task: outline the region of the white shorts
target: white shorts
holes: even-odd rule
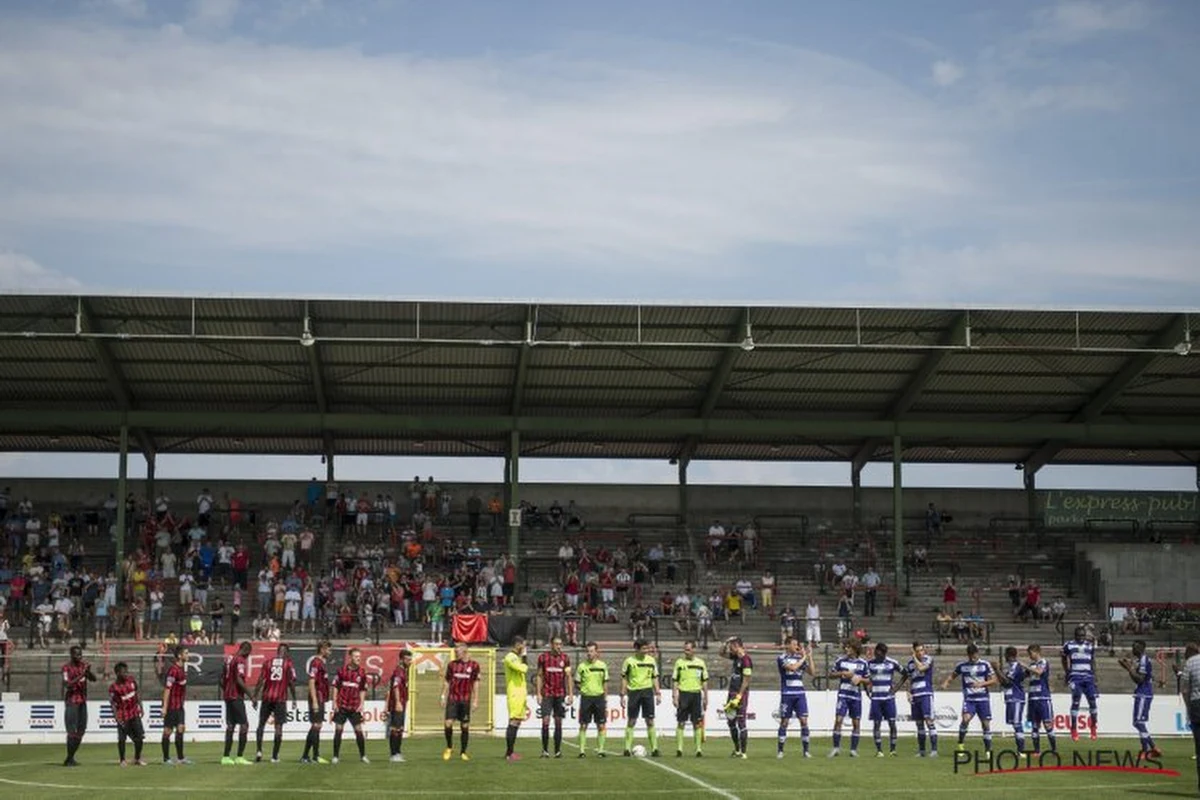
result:
[[[820,621],[808,621],[806,625],[806,640],[817,643],[821,642],[821,638]]]
[[[602,588],[601,593],[602,601],[607,602],[612,602],[614,599],[614,589],[610,588]]]
[[[293,621],[299,619],[299,608],[293,604],[285,604],[284,619],[286,621]]]
[[[368,514],[359,512],[356,517],[356,521],[357,525],[365,527],[368,523]]]
[[[575,608],[578,606],[578,602],[579,596],[574,594],[566,594],[565,596],[566,606],[570,608]]]
[[[315,606],[310,605],[306,605],[303,609],[303,620],[314,620],[316,616]]]

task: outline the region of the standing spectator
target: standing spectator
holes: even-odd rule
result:
[[[838,624],[838,639],[844,639],[848,636],[852,626],[853,602],[851,593],[847,591],[843,591],[839,597],[837,610]]]
[[[216,553],[216,574],[220,576],[222,585],[227,585],[233,581],[233,571],[232,560],[235,553],[235,548],[226,540],[221,540]]]
[[[498,536],[500,532],[504,528],[502,514],[503,516],[503,503],[499,495],[494,493],[488,502],[488,511],[490,518],[490,531],[493,537]]]
[[[316,536],[314,532],[310,527],[305,527],[299,534],[298,540],[300,555],[300,563],[306,568],[311,568],[311,555]]]
[[[1031,616],[1036,627],[1039,620],[1040,592],[1040,588],[1034,579],[1029,579],[1026,589],[1024,603],[1017,617],[1023,621],[1027,615]]]
[[[711,565],[716,564],[719,557],[720,549],[726,537],[726,531],[718,519],[714,519],[708,531],[706,555],[707,562]]]
[[[1178,673],[1182,698],[1186,704],[1194,745],[1194,757],[1197,761],[1198,781],[1200,781],[1200,644],[1193,642],[1187,645],[1184,655],[1186,659],[1182,672]]]
[[[947,577],[943,589],[943,607],[946,614],[953,616],[958,611],[957,600],[957,590],[953,577]]]
[[[845,577],[848,571],[848,568],[843,559],[839,558],[832,566],[830,572],[830,588],[841,589]]]
[[[1009,574],[1007,581],[1007,591],[1010,601],[1012,614],[1015,616],[1019,611],[1022,601],[1022,593],[1020,589],[1019,581],[1015,575]]]
[[[432,517],[438,513],[438,502],[440,491],[440,487],[435,481],[434,476],[430,475],[427,481],[423,486],[424,502],[424,511]]]
[[[281,567],[286,570],[294,570],[296,567],[296,547],[298,542],[298,538],[296,534],[290,530],[284,532],[281,538]]]
[[[233,574],[233,584],[235,588],[243,590],[247,588],[247,581],[250,558],[249,552],[244,544],[239,544],[234,551],[230,561]]]
[[[867,571],[862,577],[861,581],[865,591],[864,612],[864,616],[871,617],[876,615],[877,603],[877,593],[881,580],[880,576],[875,570],[873,566],[869,566]]]
[[[480,520],[483,504],[481,499],[479,498],[477,490],[472,490],[470,495],[467,500],[466,505],[469,534],[471,538],[476,538],[478,534]]]
[[[751,566],[757,566],[758,550],[757,552],[758,534],[752,522],[745,526],[741,534],[741,541],[744,563]]]
[[[654,585],[659,574],[661,565],[664,559],[665,554],[662,545],[656,542],[650,548],[647,554],[647,565],[652,585]]]
[[[805,617],[806,621],[806,630],[805,637],[811,648],[821,643],[821,613],[816,596],[811,597],[806,607]]]
[[[166,519],[169,513],[170,497],[164,492],[155,498],[155,521],[161,523]]]
[[[926,511],[925,525],[927,536],[927,540],[932,540],[933,536],[942,534],[942,517],[935,507],[934,503],[930,502]]]
[[[207,530],[211,522],[211,513],[213,508],[214,500],[212,495],[207,488],[203,488],[197,498],[197,524],[201,527]]]
[[[776,580],[770,569],[765,569],[760,580],[760,585],[762,605],[763,610],[768,614],[769,618],[774,618],[774,593]]]
[[[161,583],[156,583],[149,593],[149,638],[158,638],[163,613],[164,601],[164,594]]]

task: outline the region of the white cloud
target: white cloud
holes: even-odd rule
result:
[[[100,6],[114,9],[122,16],[133,19],[141,19],[145,17],[147,13],[147,4],[146,0],[100,0]]]
[[[1035,14],[1035,26],[1033,34],[1038,38],[1064,42],[1074,42],[1109,33],[1138,30],[1146,26],[1151,16],[1151,11],[1147,4],[1138,0],[1064,0]]]
[[[16,290],[20,291],[49,290],[55,291],[82,289],[82,284],[75,279],[40,264],[28,256],[20,253],[0,251],[0,290]]]
[[[965,73],[964,68],[953,61],[945,59],[941,59],[933,63],[931,69],[932,80],[937,85],[941,87],[949,87],[961,80]]]
[[[887,223],[897,215],[934,216],[971,188],[973,172],[942,111],[879,73],[844,60],[806,51],[758,51],[750,59],[657,47],[658,67],[609,58],[612,67],[575,50],[532,57],[439,58],[264,46],[244,41],[210,41],[175,32],[39,28],[0,35],[0,93],[7,129],[0,170],[26,169],[43,175],[0,195],[0,221],[185,231],[227,247],[292,251],[342,247],[347,242],[388,247],[421,242],[445,253],[473,258],[670,266],[691,272],[748,244],[827,245],[855,241],[866,227]]]
[[[229,27],[237,15],[241,0],[191,0],[189,7],[189,14],[186,27],[190,29],[211,30],[221,30]]]

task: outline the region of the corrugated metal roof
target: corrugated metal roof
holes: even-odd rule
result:
[[[526,416],[687,419],[699,417],[709,401],[712,419],[884,419],[910,387],[906,418],[956,422],[1068,420],[1131,365],[1143,367],[1120,387],[1097,422],[1127,414],[1146,421],[1200,417],[1200,354],[1183,359],[1168,353],[1188,321],[1179,313],[1014,309],[810,308],[721,305],[637,305],[217,297],[9,295],[0,298],[0,409],[116,410],[122,407],[96,353],[109,352],[135,409],[152,411],[233,410],[315,412],[320,384],[332,413],[505,415],[517,397]],[[189,452],[317,452],[323,445],[319,430],[289,434],[190,437],[187,431],[151,431],[162,445],[174,434]],[[849,458],[862,443],[717,441],[709,437],[696,443],[694,458]],[[680,451],[680,437],[637,441],[611,435],[598,444],[564,431],[536,455],[658,457]],[[337,452],[467,454],[506,443],[443,431],[415,448],[403,437],[342,437]],[[1027,448],[975,444],[952,451],[915,441],[912,460],[1004,461],[1027,455],[1043,443],[1031,439]],[[112,449],[115,436],[43,435],[5,431],[0,412],[0,445],[13,449]],[[1075,448],[1059,452],[1056,460],[1113,460],[1121,451]],[[1146,449],[1127,463],[1174,463],[1178,455]],[[315,349],[300,346],[306,313],[318,340]],[[76,325],[105,334],[100,346],[75,335]],[[734,350],[748,331],[755,347]],[[529,318],[534,347],[522,347]],[[524,388],[516,386],[523,351]],[[969,321],[971,349],[960,325]],[[1161,349],[1148,356],[1137,351],[1152,345]]]

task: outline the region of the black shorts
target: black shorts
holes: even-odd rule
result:
[[[86,732],[88,717],[86,702],[82,704],[66,704],[64,710],[64,722],[65,730],[68,735],[75,734],[81,736]]]
[[[321,724],[325,722],[325,704],[314,705],[309,702],[308,709],[308,720],[310,723]]]
[[[641,715],[647,722],[651,722],[655,719],[656,707],[653,689],[642,689],[628,691],[627,708],[627,717],[630,723],[634,724]]]
[[[389,728],[403,730],[405,727],[406,715],[406,711],[393,711],[389,713]]]
[[[688,722],[694,725],[699,725],[703,719],[702,694],[697,692],[681,692],[679,694],[679,702],[676,712],[677,723],[681,725]]]
[[[145,734],[142,717],[136,717],[124,723],[118,723],[118,732],[132,739],[136,742],[141,741],[145,738]]]
[[[466,724],[470,722],[471,712],[470,701],[448,701],[445,707],[444,720],[454,720]]]
[[[581,725],[587,724],[606,725],[607,717],[606,697],[602,695],[595,696],[582,696],[580,700],[579,721]]]
[[[268,701],[263,701],[260,706],[258,717],[260,724],[265,724],[270,718],[274,717],[275,724],[280,725],[284,724],[287,720],[287,709],[286,702]]]
[[[348,722],[355,727],[361,726],[363,720],[361,712],[342,709],[338,709],[333,713],[332,722],[336,725],[341,726]]]
[[[565,699],[562,697],[553,697],[543,696],[540,707],[540,714],[543,719],[553,717],[559,719],[566,717]]]
[[[173,709],[165,711],[163,721],[163,728],[165,732],[175,728],[180,727],[185,725],[185,712],[183,708]]]
[[[241,726],[248,726],[248,720],[244,698],[235,700],[225,700],[226,727]]]

